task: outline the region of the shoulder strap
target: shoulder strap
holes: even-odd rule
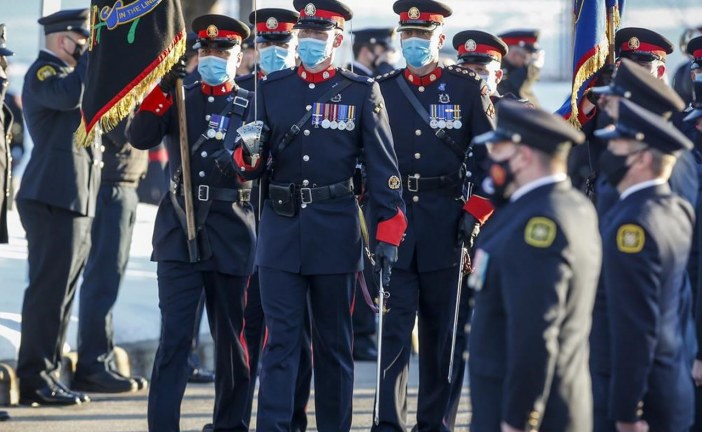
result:
[[[225,110],[226,111],[233,105],[233,109],[231,112],[232,117],[237,116],[240,120],[240,126],[244,124],[246,110],[249,104],[249,95],[251,92],[241,87],[238,87],[237,94],[227,106]],[[237,136],[236,130],[232,127],[230,121],[230,126],[225,136],[223,144],[224,148],[229,150],[233,150],[235,141]],[[231,113],[226,112],[226,116]]]
[[[278,152],[282,152],[299,133],[302,126],[312,117],[312,110],[308,110],[297,123],[296,123],[287,131],[277,148]],[[343,82],[338,85],[333,87],[326,92],[318,99],[316,103],[324,103],[345,89],[353,83],[348,80]]]
[[[403,77],[399,77],[397,80],[398,85],[406,98],[423,121],[428,125],[430,124],[430,116],[428,112],[417,98],[412,92],[408,85]],[[465,157],[465,150],[460,147],[446,132],[444,129],[437,129],[435,135],[438,138],[463,161]]]

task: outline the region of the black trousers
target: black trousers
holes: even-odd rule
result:
[[[43,386],[50,381],[49,374],[58,369],[79,276],[84,266],[90,247],[90,231],[92,219],[74,212],[32,200],[17,200],[17,206],[22,224],[26,232],[28,247],[29,285],[25,293],[22,311],[22,339],[19,350],[17,371],[22,391],[29,391]]]
[[[104,184],[99,190],[95,216],[92,228],[92,244],[84,272],[82,285],[79,294],[80,303],[78,341],[78,362],[76,375],[87,374],[111,367],[114,346],[112,316],[112,310],[116,302],[121,282],[127,266],[138,201],[138,196],[134,187]]]
[[[350,309],[354,291],[355,274],[317,275],[303,275],[267,268],[259,268],[262,304],[268,330],[268,339],[263,351],[257,417],[257,432],[286,432],[290,430],[294,411],[295,391],[304,336],[303,330],[308,300],[312,321],[312,336],[317,429],[321,432],[340,432],[349,431],[351,426],[353,390],[352,326]]]
[[[447,379],[458,267],[429,272],[419,272],[415,269],[409,270],[393,269],[387,304],[389,311],[385,316],[382,351],[382,366],[383,374],[380,391],[380,402],[379,425],[373,427],[372,431],[405,431],[407,427],[407,386],[411,348],[411,337],[416,315],[419,319],[419,383],[417,409],[417,432],[449,431],[443,422],[449,400],[450,387]]]
[[[215,398],[213,420],[216,431],[248,431],[248,425],[244,420],[244,410],[248,403],[249,374],[248,361],[243,333],[244,296],[248,278],[203,270],[201,264],[194,265],[187,263],[160,261],[157,268],[162,331],[152,374],[148,405],[149,432],[179,432],[180,407],[189,375],[188,362],[197,307],[203,288],[206,296],[206,305],[210,328],[215,344]]]
[[[245,311],[245,334],[249,357],[249,368],[251,372],[251,377],[249,393],[249,403],[246,410],[246,420],[250,421],[261,352],[266,341],[266,331],[265,320],[261,300],[259,277],[258,270],[251,276],[247,292],[247,299]],[[307,423],[306,409],[309,398],[312,375],[311,326],[308,307],[305,316],[300,354],[299,366],[295,388],[293,415],[291,425],[291,432],[306,431]]]
[[[609,374],[591,370],[591,374],[593,398],[593,432],[616,432],[616,426],[609,416],[609,406],[610,378]]]
[[[467,353],[469,325],[472,312],[473,291],[467,286],[467,278],[464,276],[461,294],[459,314],[457,329],[456,344],[454,356],[454,365],[452,379],[450,386],[450,393],[446,413],[444,417],[444,424],[449,430],[454,431],[460,400],[467,365],[468,351]],[[455,310],[449,313],[454,314]]]

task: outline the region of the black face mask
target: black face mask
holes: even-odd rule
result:
[[[492,192],[489,198],[494,207],[497,208],[502,207],[509,202],[509,198],[506,194],[507,189],[514,180],[514,173],[509,165],[510,161],[515,154],[506,159],[501,161],[488,160],[488,165],[487,170],[491,184]]]
[[[69,52],[64,49],[64,53],[65,52],[73,57],[76,61],[77,62],[82,55],[86,46],[84,45],[79,45],[74,39],[67,36],[65,37],[74,43],[74,48],[73,52]]]
[[[617,155],[606,149],[601,155],[599,159],[599,170],[605,177],[608,183],[609,183],[616,188],[625,176],[630,168],[630,165],[627,165],[627,160],[629,156],[642,151],[640,150],[634,151],[624,155]]]

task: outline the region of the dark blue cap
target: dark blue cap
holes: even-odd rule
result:
[[[696,123],[698,119],[702,118],[702,80],[697,80],[693,82],[694,89],[693,94],[692,110],[684,119],[685,122],[689,122]]]
[[[639,106],[629,100],[621,99],[619,106],[619,117],[615,125],[594,131],[595,135],[603,139],[627,138],[642,142],[664,153],[673,154],[681,150],[692,149],[693,143],[681,132],[677,128],[660,116]]]
[[[351,20],[353,16],[353,12],[347,5],[340,1],[336,0],[293,0],[295,10],[299,11],[299,18],[294,28],[299,29],[326,30],[336,29],[335,28],[344,30],[345,22]]]
[[[393,38],[395,34],[395,28],[369,28],[358,30],[353,32],[353,42],[354,46],[371,45],[380,45],[386,48],[389,48],[393,46]]]
[[[0,24],[0,56],[10,56],[14,55],[14,52],[8,49],[6,43],[6,25],[4,24]]]
[[[292,31],[299,18],[299,13],[291,10],[275,8],[264,8],[253,11],[249,16],[249,22],[255,26],[256,43],[271,42],[288,42],[292,37]]]
[[[615,51],[618,58],[629,58],[635,61],[650,62],[656,60],[660,60],[665,61],[667,54],[671,54],[674,50],[673,44],[666,38],[658,33],[648,29],[635,27],[627,27],[617,31],[615,37]]]
[[[541,32],[537,29],[519,29],[505,32],[497,35],[503,40],[507,46],[518,46],[530,52],[534,52],[539,49],[538,40]]]
[[[504,100],[497,105],[497,122],[495,130],[480,135],[474,138],[474,143],[478,145],[507,141],[529,146],[548,154],[552,154],[563,145],[582,144],[585,139],[584,134],[576,129],[560,116],[547,112],[538,108],[534,108],[515,100]]]
[[[440,25],[444,25],[444,18],[452,15],[453,11],[447,4],[433,0],[398,0],[393,5],[393,11],[400,16],[398,31],[410,29],[429,30],[433,30]]]
[[[88,27],[89,9],[72,9],[68,10],[62,10],[38,19],[38,23],[43,26],[45,35],[58,32],[71,31],[78,33],[86,37],[90,36],[90,32]]]
[[[193,48],[198,49],[203,46],[223,48],[230,48],[236,45],[242,45],[243,40],[247,39],[250,35],[250,29],[246,24],[238,20],[224,15],[212,14],[207,14],[195,18],[192,23],[192,30],[197,34],[197,42]]]
[[[616,95],[628,99],[650,111],[668,118],[672,112],[681,112],[685,107],[685,103],[674,90],[663,81],[652,75],[645,68],[631,60],[623,58],[609,86],[595,87],[591,91],[597,94]]]
[[[492,34],[483,31],[475,30],[468,30],[457,33],[452,40],[454,48],[458,51],[458,58],[461,63],[482,64],[486,64],[494,61],[501,62],[502,58],[508,51],[508,47],[503,40]]]

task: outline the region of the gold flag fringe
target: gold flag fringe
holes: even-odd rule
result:
[[[183,29],[176,37],[172,45],[162,54],[163,58],[157,66],[137,83],[102,115],[99,120],[94,123],[92,128],[88,130],[87,125],[83,116],[79,126],[74,135],[74,145],[81,147],[88,147],[98,138],[100,133],[105,133],[110,131],[114,128],[126,117],[130,114],[133,109],[173,66],[184,54],[186,49],[186,34]]]
[[[595,48],[595,54],[584,63],[578,70],[573,79],[571,98],[571,114],[568,120],[574,127],[581,129],[582,127],[578,119],[579,110],[576,89],[580,89],[580,87],[600,69],[605,65],[607,55],[609,48],[607,40],[603,39]]]

